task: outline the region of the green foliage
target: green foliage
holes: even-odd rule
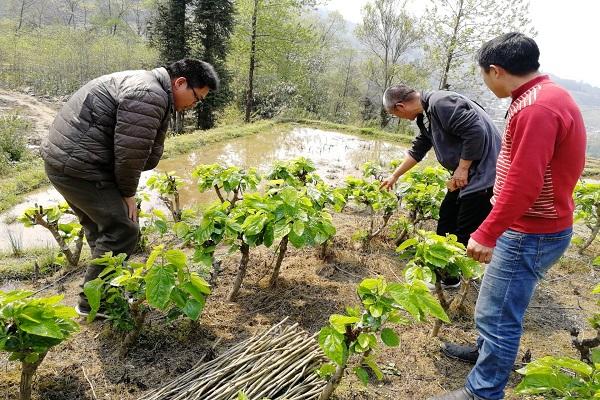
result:
[[[370,182],[364,179],[350,176],[345,179],[345,186],[338,191],[334,207],[337,211],[341,211],[347,202],[352,202],[358,205],[365,206],[369,214],[370,222],[368,231],[355,233],[354,238],[362,240],[366,246],[376,236],[382,232],[391,217],[398,206],[398,201],[395,195],[386,190],[381,190],[379,181]],[[381,219],[380,223],[376,224],[376,219]]]
[[[208,62],[214,67],[220,78],[219,90],[210,92],[204,101],[197,106],[197,126],[201,129],[208,129],[214,126],[218,112],[231,102],[233,95],[230,85],[231,79],[231,74],[226,68],[225,63],[229,50],[229,39],[233,31],[235,19],[233,0],[204,0],[194,4],[192,13],[194,18],[192,26],[193,36],[188,34],[187,39],[198,38],[198,43],[191,48],[191,56]],[[206,21],[210,21],[209,25]]]
[[[502,33],[513,31],[518,31],[530,35],[535,35],[529,15],[529,2],[515,2],[511,0],[488,0],[474,1],[452,0],[430,0],[425,11],[424,29],[428,34],[425,50],[429,64],[439,84],[438,89],[445,89],[448,83],[452,90],[463,92],[479,88],[481,84],[477,75],[478,69],[468,67],[472,65],[472,58],[483,42],[489,40]],[[502,20],[502,24],[495,23]]]
[[[307,195],[305,190],[288,186],[281,189],[273,189],[268,195],[248,194],[232,209],[227,225],[229,237],[239,239],[252,247],[262,245],[269,247],[276,241],[286,236],[294,247],[298,248],[323,243],[335,233],[331,215],[325,211],[315,207],[315,205]]]
[[[198,191],[203,192],[214,189],[222,202],[228,201],[233,206],[241,198],[243,193],[248,190],[255,190],[261,179],[256,170],[252,168],[247,171],[236,166],[224,167],[217,164],[200,165],[196,167],[192,173],[193,178],[197,179]],[[225,191],[225,196],[220,192]]]
[[[150,189],[155,190],[162,196],[174,196],[181,188],[184,183],[182,179],[174,174],[174,172],[170,172],[163,174],[156,174],[151,176],[146,182],[146,184]]]
[[[84,233],[81,225],[75,220],[65,221],[63,217],[68,214],[74,215],[67,203],[61,203],[56,205],[45,207],[37,204],[33,207],[27,208],[17,220],[22,223],[27,227],[38,225],[47,229],[51,232],[57,243],[68,264],[73,267],[78,265],[79,260],[83,243],[83,237]],[[74,248],[69,247],[73,242]]]
[[[157,58],[156,53],[147,47],[143,39],[135,34],[124,31],[119,34],[108,33],[97,29],[75,29],[65,26],[47,26],[36,28],[35,33],[15,32],[12,24],[0,23],[0,83],[12,88],[30,86],[39,94],[71,94],[86,82],[99,76],[116,71],[138,69],[155,65]]]
[[[543,399],[593,399],[600,398],[600,349],[593,349],[592,354],[592,365],[571,358],[547,356],[533,361],[517,371],[524,377],[515,390],[518,394],[529,395],[543,395]]]
[[[436,299],[431,295],[423,282],[415,281],[408,283],[388,283],[382,278],[364,279],[357,288],[357,293],[362,305],[357,308],[347,307],[344,315],[335,314],[330,316],[328,326],[322,328],[318,337],[319,343],[325,354],[333,363],[322,366],[318,373],[322,376],[331,376],[335,370],[335,366],[345,368],[350,358],[354,355],[361,355],[360,364],[353,370],[364,384],[368,384],[368,374],[364,368],[368,368],[374,373],[378,380],[382,379],[383,375],[375,360],[375,352],[379,347],[379,341],[390,347],[396,347],[400,345],[400,339],[396,332],[387,325],[394,324],[406,324],[410,322],[409,316],[418,321],[424,320],[429,314],[447,321],[448,317]]]
[[[232,87],[238,88],[239,105],[247,104],[246,99],[250,92],[250,117],[273,118],[287,109],[297,109],[303,97],[321,89],[315,85],[311,85],[311,75],[305,71],[316,73],[317,68],[311,68],[320,61],[316,56],[321,51],[319,37],[312,23],[304,18],[310,7],[317,3],[313,0],[276,0],[267,2],[263,0],[240,0],[235,2],[237,19],[231,42],[231,51],[227,60],[229,69],[232,73]],[[248,79],[252,69],[252,80]]]
[[[600,330],[600,313],[595,313],[589,320],[589,322],[593,329]],[[596,285],[592,292],[592,294],[596,294],[596,295],[600,294],[600,284]],[[600,306],[600,300],[597,300],[597,305]],[[596,258],[600,259],[600,256]]]
[[[16,162],[22,160],[27,150],[27,133],[31,128],[29,123],[17,115],[9,115],[0,115],[0,171],[7,169],[9,162]]]
[[[265,178],[272,181],[282,180],[288,185],[297,187],[300,186],[304,186],[308,183],[314,183],[320,181],[320,178],[315,174],[310,174],[316,170],[316,169],[312,161],[303,157],[301,157],[285,162],[277,162],[273,165],[272,170]]]
[[[82,227],[77,221],[65,222],[61,222],[61,219],[66,215],[74,215],[67,203],[63,201],[63,203],[45,207],[36,204],[34,207],[27,208],[17,220],[22,223],[27,227],[31,227],[37,225],[42,225],[46,224],[50,227],[54,227],[56,230],[66,243],[70,243],[77,238]]]
[[[332,222],[332,216],[313,201],[307,194],[305,188],[298,189],[291,187],[285,187],[281,190],[277,189],[271,192],[270,195],[276,206],[274,211],[275,217],[273,228],[275,239],[279,237],[288,236],[290,241],[294,247],[299,248],[306,246],[312,246],[321,244],[330,238],[335,234],[336,230]]]
[[[355,34],[372,55],[365,63],[367,71],[365,75],[369,76],[380,90],[375,109],[380,116],[382,128],[387,126],[390,118],[381,106],[381,98],[383,91],[395,81],[401,81],[408,84],[415,83],[414,75],[411,71],[417,67],[416,63],[407,62],[405,58],[410,50],[416,47],[420,40],[422,31],[418,28],[416,19],[409,15],[405,7],[406,1],[390,0],[376,0],[365,4],[363,11],[363,19],[356,29]]]
[[[396,197],[386,190],[381,190],[379,182],[370,182],[360,178],[350,176],[345,178],[345,184],[342,193],[348,202],[353,202],[356,204],[365,206],[370,210],[376,213],[380,213],[384,215],[391,215],[397,209],[398,201]]]
[[[382,181],[384,177],[383,177],[386,172],[379,163],[371,162],[370,161],[363,164],[360,168],[364,178],[373,178],[378,181]]]
[[[440,167],[426,167],[422,169],[414,169],[404,176],[401,183],[398,188],[398,192],[401,197],[405,208],[409,211],[411,222],[415,224],[423,220],[439,218],[439,209],[442,201],[446,193],[446,182],[449,177],[448,171]]]
[[[152,175],[147,181],[146,184],[150,189],[158,192],[160,198],[172,214],[173,218],[176,222],[180,221],[182,217],[182,212],[180,204],[179,191],[183,184],[183,180],[172,172]]]
[[[0,291],[0,350],[10,353],[9,360],[33,364],[42,359],[51,347],[58,345],[79,329],[78,324],[72,320],[78,316],[73,308],[57,304],[63,299],[63,295],[44,298],[32,298],[32,292],[17,290],[8,292]]]
[[[92,310],[88,319],[93,320],[100,309],[107,315],[117,329],[124,330],[140,329],[143,317],[149,308],[157,309],[165,312],[170,319],[183,315],[193,320],[197,320],[202,312],[207,297],[211,292],[209,284],[195,272],[191,271],[185,253],[179,250],[165,250],[163,246],[157,246],[152,252],[145,264],[125,262],[126,254],[114,256],[110,252],[92,262],[105,267],[99,277],[85,284],[84,291]]]
[[[480,264],[466,255],[466,250],[464,245],[458,242],[455,235],[440,236],[432,232],[418,231],[416,236],[405,241],[397,248],[397,252],[401,253],[401,256],[409,260],[405,274],[409,280],[416,279],[428,282],[435,282],[437,274],[453,277],[462,277],[465,279],[469,279],[481,276],[483,272]]]
[[[577,183],[574,193],[574,198],[576,206],[575,213],[575,221],[581,221],[590,229],[591,233],[587,240],[583,243],[580,251],[585,250],[596,238],[600,229],[600,183],[584,182]]]
[[[173,228],[178,237],[182,238],[186,244],[192,244],[195,249],[193,261],[209,268],[211,267],[216,247],[223,239],[226,233],[226,228],[230,210],[230,204],[227,202],[223,203],[217,202],[208,207],[203,214],[202,218],[199,223],[185,222],[176,223]]]

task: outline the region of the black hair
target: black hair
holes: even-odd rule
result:
[[[396,104],[399,103],[412,100],[416,96],[417,92],[412,88],[404,84],[398,84],[390,87],[385,90],[383,97],[384,108],[387,110],[393,109]]]
[[[511,32],[499,36],[485,43],[477,53],[477,60],[480,66],[488,73],[491,65],[496,65],[501,67],[511,74],[518,76],[523,76],[536,71],[539,69],[539,48],[534,40],[521,33],[515,32]]]
[[[207,87],[213,91],[217,90],[219,86],[219,77],[211,64],[200,60],[190,58],[186,58],[175,62],[166,67],[171,79],[182,77],[186,78],[187,83],[193,88],[198,88]]]

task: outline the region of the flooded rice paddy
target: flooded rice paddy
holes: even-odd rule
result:
[[[360,175],[359,166],[367,161],[379,162],[386,165],[392,159],[402,158],[406,148],[398,144],[379,140],[370,140],[340,133],[307,128],[297,128],[288,132],[278,133],[259,134],[212,144],[177,157],[162,160],[154,171],[145,172],[140,180],[140,191],[145,191],[145,181],[154,173],[170,172],[184,179],[185,184],[180,194],[183,207],[206,204],[216,200],[214,193],[199,193],[191,177],[192,172],[196,165],[217,163],[223,165],[234,165],[247,168],[254,167],[261,173],[266,173],[274,162],[280,160],[287,160],[302,156],[310,159],[314,162],[319,175],[330,184],[340,183],[348,175]],[[61,196],[52,188],[46,188],[32,194],[22,203],[0,216],[0,251],[10,251],[13,243],[23,249],[56,246],[52,237],[43,227],[26,228],[14,219],[26,209],[36,203],[43,205],[51,204],[62,201]],[[155,207],[162,207],[156,196],[151,196],[151,201],[144,205],[145,210]]]

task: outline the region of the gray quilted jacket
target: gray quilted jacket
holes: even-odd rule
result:
[[[41,150],[42,157],[51,168],[65,175],[92,181],[114,181],[124,197],[132,197],[136,192],[141,171],[152,169],[157,165],[162,154],[169,118],[173,105],[170,78],[165,68],[158,68],[150,71],[141,70],[120,72],[102,76],[89,82],[72,95],[57,115],[50,129],[48,138],[43,142]]]

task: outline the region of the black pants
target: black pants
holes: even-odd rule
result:
[[[489,214],[492,208],[490,201],[493,194],[493,188],[488,189],[466,195],[459,198],[460,191],[448,192],[441,204],[439,217],[436,234],[443,236],[449,233],[457,236],[459,242],[466,246],[471,235],[481,224]]]
[[[493,187],[488,189],[466,195],[459,198],[460,191],[448,192],[441,204],[439,218],[436,233],[439,235],[444,236],[449,233],[457,236],[459,242],[467,246],[471,234],[478,228],[488,215],[493,207],[490,201],[493,194]],[[457,283],[459,279],[455,279],[444,277],[440,278],[447,284]]]
[[[139,231],[139,226],[128,217],[127,207],[115,183],[110,181],[95,182],[67,176],[46,165],[46,172],[51,183],[65,199],[78,218],[83,228],[87,242],[91,250],[92,258],[97,258],[110,251],[115,255],[121,253],[132,254],[138,241]],[[104,267],[90,264],[87,268],[83,283],[96,279]]]

